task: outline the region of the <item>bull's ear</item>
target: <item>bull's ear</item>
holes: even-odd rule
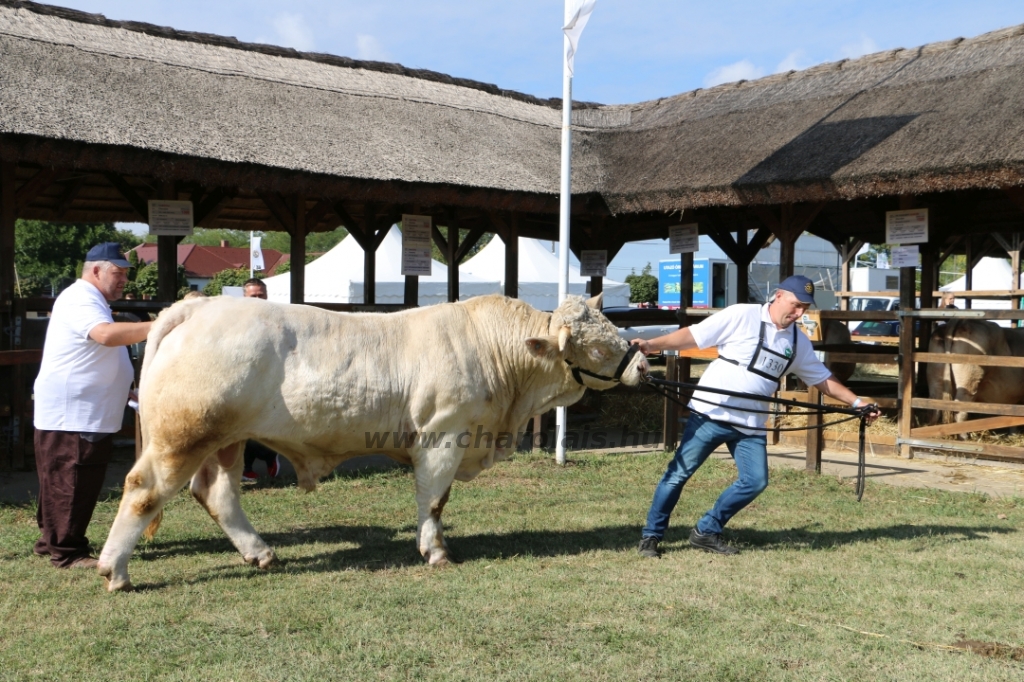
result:
[[[529,353],[537,358],[554,360],[560,358],[561,354],[558,349],[558,340],[554,337],[549,336],[545,337],[532,337],[525,340]]]
[[[571,337],[571,329],[567,326],[562,326],[559,331],[558,338],[558,350],[563,354]]]
[[[586,305],[591,308],[599,311],[603,309],[603,292],[602,292],[586,300]]]

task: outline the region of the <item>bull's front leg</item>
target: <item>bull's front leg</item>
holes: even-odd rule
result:
[[[444,448],[443,443],[441,448],[424,451],[414,464],[418,513],[418,550],[430,565],[446,565],[450,560],[448,547],[444,538],[441,517],[443,509],[449,498],[451,486],[462,455],[461,448]]]

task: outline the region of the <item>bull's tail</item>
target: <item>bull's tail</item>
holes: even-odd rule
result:
[[[206,305],[212,302],[212,298],[196,298],[181,301],[166,309],[159,315],[148,336],[142,369],[140,373],[140,388],[145,382],[148,370],[164,338],[177,327],[186,321],[198,310],[198,306]]]
[[[149,367],[159,348],[163,339],[175,328],[190,318],[193,313],[197,310],[197,306],[209,302],[210,299],[200,298],[179,302],[161,313],[149,333],[140,374],[140,389],[145,380]],[[153,519],[143,532],[143,538],[152,541],[162,522],[162,509]],[[147,423],[145,419],[141,419],[141,432],[143,453],[147,442]],[[140,400],[139,412],[142,417],[143,405]]]

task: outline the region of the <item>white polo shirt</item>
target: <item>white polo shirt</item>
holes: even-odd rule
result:
[[[113,322],[110,308],[102,293],[93,285],[80,278],[56,298],[47,328],[40,371],[34,385],[34,426],[42,430],[99,433],[114,433],[120,430],[134,373],[126,346],[106,347],[90,338],[88,333],[99,324]]]
[[[702,386],[758,395],[769,396],[779,388],[777,382],[746,370],[758,344],[762,323],[766,321],[764,346],[787,357],[795,354],[789,370],[809,385],[819,384],[832,374],[815,356],[810,339],[799,331],[795,351],[793,347],[793,326],[779,331],[769,316],[767,304],[736,304],[725,309],[688,328],[700,349],[718,346],[719,356],[736,361],[737,365],[718,359],[712,362],[698,382]],[[689,405],[692,409],[713,419],[739,426],[763,427],[769,415],[742,411],[734,408],[746,407],[766,411],[770,408],[767,402],[696,391]],[[740,428],[746,434],[764,433]]]

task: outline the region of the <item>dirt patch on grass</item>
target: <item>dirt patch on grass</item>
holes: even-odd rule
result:
[[[976,640],[964,640],[962,639],[950,645],[956,648],[986,657],[1004,660],[1020,661],[1024,661],[1024,647],[1018,647],[995,642],[987,642]]]

